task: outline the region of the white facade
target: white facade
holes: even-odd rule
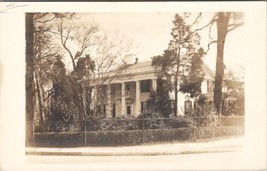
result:
[[[155,69],[151,64],[151,60],[147,62],[141,62],[133,64],[126,65],[118,68],[111,72],[114,72],[112,78],[107,80],[105,84],[106,90],[105,103],[101,107],[104,111],[105,115],[110,117],[127,116],[131,116],[136,117],[141,114],[141,112],[145,105],[145,103],[149,97],[151,90],[156,91],[159,82],[157,81],[160,77],[162,81],[167,79],[160,71]],[[194,99],[190,98],[186,94],[179,92],[178,95],[178,102],[177,107],[178,115],[184,115],[185,109],[185,101],[191,100],[194,106]],[[209,78],[205,78],[202,84],[202,93],[209,93],[214,90],[211,85],[214,81]],[[174,93],[170,91],[170,98],[174,100]],[[95,95],[98,92],[94,92]]]

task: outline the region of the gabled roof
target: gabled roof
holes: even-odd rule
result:
[[[214,71],[209,68],[206,63],[204,63],[204,61],[202,66],[205,74],[204,78],[205,76],[205,79],[214,79],[215,78],[215,74]]]
[[[145,61],[136,63],[123,65],[118,67],[113,70],[113,72],[116,72],[118,74],[135,74],[145,72],[155,72],[155,67],[152,66],[152,60],[148,60],[150,61]],[[215,78],[215,74],[203,61],[203,68],[205,75],[205,79],[213,79]]]
[[[136,63],[123,65],[118,67],[111,71],[118,73],[127,74],[133,74],[143,72],[154,72],[155,70],[156,69],[152,66],[152,62],[151,60],[149,61],[140,62]]]

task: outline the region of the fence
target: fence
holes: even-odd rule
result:
[[[153,118],[131,119],[96,119],[66,122],[60,121],[48,121],[44,122],[36,121],[27,123],[28,129],[31,128],[33,133],[34,144],[37,146],[71,146],[94,145],[124,145],[145,143],[150,142],[181,140],[188,140],[207,136],[211,138],[215,136],[237,134],[242,134],[244,127],[244,117],[220,117],[222,118],[214,117],[179,117],[175,118]],[[223,131],[227,132],[222,133]]]

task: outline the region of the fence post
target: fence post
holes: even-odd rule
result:
[[[144,118],[142,118],[142,141],[144,144]]]
[[[33,142],[32,140],[33,144],[31,145],[35,146],[35,139],[34,126],[34,120],[30,122],[32,122],[32,132]]]
[[[85,122],[84,127],[85,137],[84,135],[85,139],[85,147],[87,143],[87,138],[86,125],[86,119]]]

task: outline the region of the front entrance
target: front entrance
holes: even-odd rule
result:
[[[132,105],[127,105],[127,115],[132,115]]]

